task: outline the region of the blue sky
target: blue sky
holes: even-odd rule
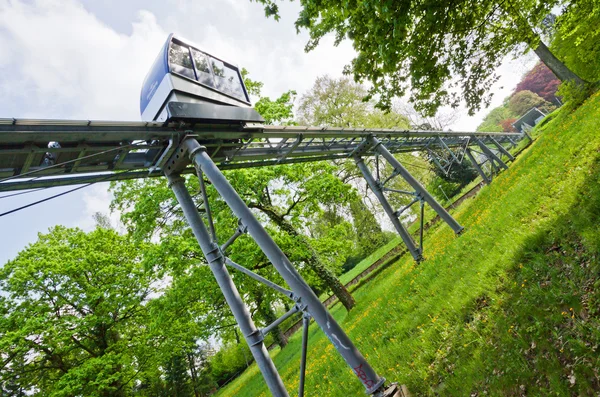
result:
[[[308,90],[318,75],[341,76],[342,68],[353,58],[354,52],[348,41],[335,48],[331,37],[327,39],[313,52],[306,54],[303,49],[308,37],[305,31],[297,35],[293,23],[300,7],[294,2],[280,2],[282,20],[265,19],[261,5],[245,0],[107,0],[103,1],[49,0],[38,1],[0,0],[0,117],[81,119],[139,120],[139,90],[144,77],[169,32],[174,32],[196,43],[202,48],[248,69],[252,78],[264,82],[264,95],[273,96],[292,88],[300,94]],[[107,184],[99,184],[16,213],[0,218],[0,264],[13,257],[29,243],[35,241],[38,232],[45,232],[54,225],[78,226],[86,230],[93,228],[92,214],[98,211],[107,213],[110,200]],[[496,93],[492,106],[497,106],[511,91],[532,62],[531,57],[505,63],[500,70],[502,77],[494,89]],[[0,212],[31,202],[67,188],[57,188],[0,200]],[[455,125],[455,129],[472,130],[479,124],[485,111],[471,117],[462,114]]]

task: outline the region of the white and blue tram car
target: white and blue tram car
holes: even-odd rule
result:
[[[244,84],[239,68],[232,64],[204,52],[182,39],[170,34],[143,83],[140,100],[140,110],[143,121],[168,121],[182,115],[189,119],[205,119],[215,121],[219,119],[238,119],[242,121],[263,121],[251,107],[250,99]]]

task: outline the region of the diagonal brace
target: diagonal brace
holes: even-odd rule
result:
[[[429,204],[436,213],[453,229],[456,234],[460,234],[464,229],[437,201],[409,172],[381,143],[376,137],[370,137],[374,145],[374,149],[382,155],[403,178],[427,204]]]

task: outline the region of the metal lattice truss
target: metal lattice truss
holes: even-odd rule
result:
[[[221,170],[271,165],[348,158],[369,137],[376,136],[391,153],[422,151],[451,153],[451,161],[443,160],[446,168],[463,159],[466,147],[474,146],[481,150],[479,143],[507,145],[520,138],[520,134],[427,131],[348,129],[288,126],[268,126],[250,123],[224,124],[203,124],[89,121],[0,119],[0,191],[16,190],[159,176],[169,167],[166,163],[185,136],[192,136],[200,142]],[[363,153],[364,157],[372,155],[376,152],[372,149]],[[193,172],[191,168],[182,172]]]

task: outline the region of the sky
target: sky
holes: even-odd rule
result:
[[[263,95],[274,97],[292,88],[301,94],[308,90],[319,75],[340,77],[344,66],[356,55],[350,42],[345,41],[335,48],[332,37],[326,37],[314,51],[305,54],[304,46],[308,39],[307,32],[297,33],[293,24],[300,8],[297,2],[280,2],[280,22],[265,18],[262,6],[247,0],[80,0],[0,0],[0,118],[84,119],[89,120],[140,120],[139,95],[142,82],[163,43],[171,31],[187,39],[206,51],[247,69],[251,78],[264,83]],[[99,183],[90,187],[0,218],[0,265],[12,258],[28,244],[34,242],[39,234],[58,224],[90,230],[94,227],[94,212],[109,213],[110,194],[107,183]],[[509,95],[524,73],[533,66],[532,57],[515,60],[506,60],[499,70],[501,78],[492,90],[495,94],[491,107],[497,106]],[[5,198],[0,192],[0,213],[68,189],[54,188],[49,190]],[[462,109],[453,130],[474,130],[486,114],[486,109],[471,117]],[[119,214],[112,214],[113,221],[117,222]]]

